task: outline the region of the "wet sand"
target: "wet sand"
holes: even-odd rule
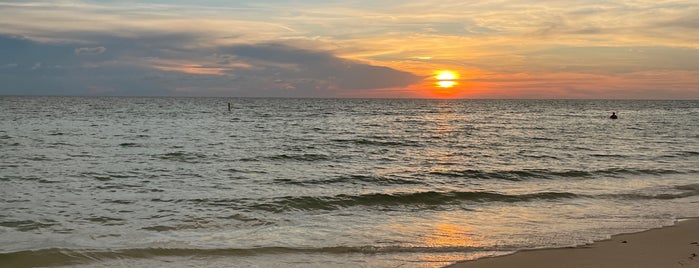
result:
[[[699,267],[699,219],[689,219],[680,221],[674,226],[656,229],[638,233],[617,235],[608,240],[598,242],[585,246],[569,248],[534,250],[523,251],[507,256],[488,258],[458,263],[448,266],[448,268],[509,268],[513,267],[528,268],[622,268],[630,267],[639,268],[695,268]]]

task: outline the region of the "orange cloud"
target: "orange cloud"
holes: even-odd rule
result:
[[[152,68],[163,71],[170,71],[190,74],[207,75],[224,75],[228,72],[236,68],[251,68],[251,65],[243,63],[229,63],[225,65],[219,65],[215,64],[181,60],[161,59],[149,59],[150,65]]]

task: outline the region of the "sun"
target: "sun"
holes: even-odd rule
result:
[[[450,88],[455,86],[458,84],[456,80],[458,79],[458,74],[452,71],[446,70],[443,70],[435,72],[436,74],[435,78],[437,81],[436,85],[441,88]]]
[[[436,79],[441,81],[450,80],[454,80],[457,78],[457,74],[456,73],[452,71],[445,70],[443,71],[438,71],[436,77],[435,77]]]

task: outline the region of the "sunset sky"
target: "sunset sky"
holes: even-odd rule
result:
[[[699,3],[695,0],[652,0],[582,1],[564,0],[422,1],[312,0],[284,1],[266,0],[244,1],[205,0],[201,1],[0,1],[0,95],[88,95],[298,97],[508,98],[699,99]]]

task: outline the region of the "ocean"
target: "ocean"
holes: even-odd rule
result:
[[[0,267],[68,266],[75,267],[442,267],[456,261],[506,254],[523,249],[580,246],[615,235],[670,225],[679,218],[699,216],[699,101],[595,100],[465,100],[98,97],[22,97],[0,96]],[[607,118],[615,111],[620,119]]]

